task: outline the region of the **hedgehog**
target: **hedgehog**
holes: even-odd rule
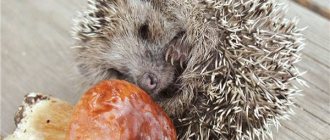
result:
[[[89,0],[87,9],[79,13],[75,19],[72,34],[76,41],[74,52],[77,68],[81,74],[83,83],[90,85],[106,79],[121,79],[134,83],[147,92],[168,114],[175,124],[179,139],[228,139],[232,140],[251,139],[263,139],[272,137],[272,126],[279,127],[279,120],[287,118],[292,114],[294,105],[294,97],[302,91],[293,83],[306,84],[302,79],[302,72],[294,65],[301,60],[300,52],[304,45],[302,31],[305,29],[297,27],[297,19],[290,19],[285,16],[285,6],[274,0]]]

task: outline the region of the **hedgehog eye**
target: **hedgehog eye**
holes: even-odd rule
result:
[[[139,34],[141,38],[147,40],[148,38],[149,30],[149,26],[146,24],[145,24],[141,26],[139,30]]]
[[[110,68],[109,70],[108,68],[108,73],[111,75],[116,75],[118,79],[119,79],[123,78],[124,74],[117,70],[112,68]]]

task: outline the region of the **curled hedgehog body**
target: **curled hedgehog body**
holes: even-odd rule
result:
[[[293,80],[305,84],[300,78],[301,74],[294,64],[300,60],[300,52],[303,47],[302,29],[296,27],[297,21],[285,18],[283,7],[274,0],[232,0],[226,1],[214,0],[99,0],[90,0],[88,9],[78,16],[75,23],[73,35],[77,39],[76,56],[77,64],[85,83],[92,84],[104,79],[123,79],[138,85],[149,93],[164,109],[172,118],[176,126],[179,139],[263,139],[271,136],[270,126],[279,124],[279,119],[287,117],[292,110],[294,95],[299,94],[299,89],[292,84]]]

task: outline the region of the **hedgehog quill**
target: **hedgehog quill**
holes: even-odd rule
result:
[[[302,29],[297,28],[297,20],[286,18],[283,6],[274,0],[134,0],[89,0],[87,10],[81,12],[75,20],[73,35],[77,42],[75,49],[76,63],[86,84],[94,84],[101,80],[108,79],[123,79],[136,84],[149,93],[152,98],[170,115],[176,126],[178,134],[178,139],[228,139],[232,140],[251,139],[264,139],[272,137],[271,126],[278,126],[280,119],[288,117],[292,111],[294,97],[299,93],[300,89],[293,85],[294,81],[304,84],[299,71],[295,65],[301,59],[300,52],[303,48],[303,42]]]

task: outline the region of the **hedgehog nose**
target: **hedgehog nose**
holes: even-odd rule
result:
[[[145,73],[142,77],[141,81],[140,82],[141,85],[140,86],[146,90],[151,91],[155,89],[158,83],[158,79],[157,79],[156,75],[155,75],[151,73]]]

